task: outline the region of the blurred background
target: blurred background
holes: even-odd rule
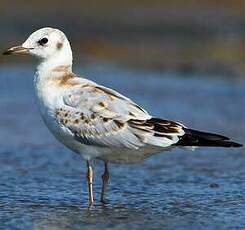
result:
[[[229,0],[216,1],[208,0],[204,1],[158,0],[151,1],[145,0],[135,0],[131,1],[123,0],[112,1],[114,0],[68,1],[63,0],[21,1],[15,0],[11,1],[1,0],[0,6],[0,25],[1,31],[0,48],[24,40],[32,31],[45,26],[57,27],[63,30],[72,42],[76,60],[89,61],[96,59],[118,63],[141,69],[145,68],[186,73],[212,73],[240,77],[244,77],[245,49],[245,2],[241,0],[227,1]]]
[[[53,0],[32,1],[0,0],[0,50],[22,43],[34,31],[45,26],[56,27],[64,31],[71,42],[74,55],[74,71],[78,74],[117,90],[131,98],[155,116],[175,120],[195,129],[220,133],[244,144],[245,140],[245,0],[222,1],[168,0],[103,0],[77,1]],[[194,152],[177,149],[170,152],[158,154],[137,165],[118,165],[110,164],[110,178],[108,204],[104,206],[98,201],[100,190],[103,166],[99,161],[94,161],[94,186],[96,202],[92,212],[87,211],[86,166],[79,156],[72,153],[58,142],[49,132],[42,121],[34,100],[33,77],[37,63],[33,57],[0,55],[0,226],[4,229],[82,229],[130,229],[177,229],[245,229],[245,164],[244,149],[200,148]]]

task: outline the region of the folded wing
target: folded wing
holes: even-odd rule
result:
[[[168,147],[177,142],[184,133],[182,127],[179,123],[153,118],[143,109],[129,99],[118,93],[117,92],[94,83],[88,82],[90,83],[75,86],[64,95],[63,100],[64,104],[57,108],[56,114],[57,120],[64,129],[69,132],[80,142],[89,145],[94,145],[104,147],[126,148],[137,149],[143,146],[148,145],[160,147]]]

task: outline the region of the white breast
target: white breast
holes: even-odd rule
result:
[[[44,79],[39,78],[37,74],[35,77],[34,83],[36,98],[37,103],[42,117],[45,123],[50,130],[55,136],[60,135],[60,128],[56,121],[55,112],[57,108],[57,107],[61,106],[63,102],[62,98],[63,90],[60,88],[55,87],[51,82]]]

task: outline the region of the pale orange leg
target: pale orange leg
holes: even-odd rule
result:
[[[101,198],[101,202],[105,203],[105,197],[107,189],[107,188],[109,177],[108,162],[105,162],[104,167],[104,172],[102,176],[102,183]]]
[[[88,195],[89,201],[88,203],[89,207],[92,206],[93,202],[94,202],[93,195],[93,184],[92,186],[93,180],[93,172],[92,167],[89,160],[88,162],[87,160],[87,173],[88,189]]]

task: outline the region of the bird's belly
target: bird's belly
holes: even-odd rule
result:
[[[150,146],[145,146],[143,147],[138,149],[118,148],[104,148],[100,150],[99,150],[101,154],[98,158],[102,160],[111,162],[115,163],[124,164],[138,163],[155,154],[158,153],[168,150],[168,148],[162,148]]]

